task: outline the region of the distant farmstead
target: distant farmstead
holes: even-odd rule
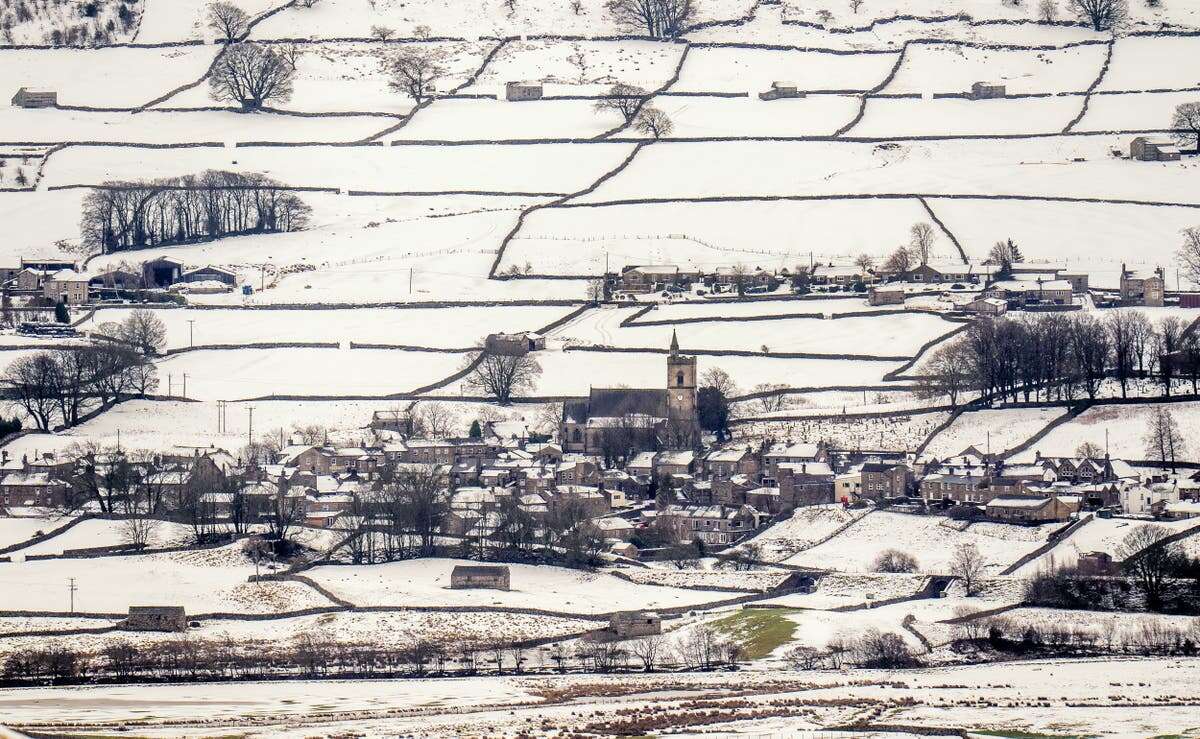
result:
[[[460,565],[454,567],[451,574],[451,589],[487,589],[510,590],[510,571],[508,567],[504,566],[470,565]]]
[[[641,611],[618,612],[611,616],[609,630],[616,636],[620,638],[627,638],[662,634],[661,617],[656,612]]]
[[[485,340],[485,348],[490,354],[509,356],[522,356],[532,351],[545,350],[546,341],[543,335],[532,332],[520,332],[515,334],[497,333],[488,335]]]
[[[128,617],[119,624],[122,630],[139,631],[181,632],[187,630],[188,625],[184,606],[129,606]]]
[[[799,92],[797,85],[793,82],[783,81],[774,81],[769,90],[758,95],[760,99],[766,101],[788,98],[796,98],[805,97],[804,93]]]
[[[1006,97],[1006,86],[1002,84],[986,82],[975,82],[972,86],[970,93],[968,95],[970,99],[976,100],[1002,98]]]
[[[12,105],[17,107],[26,108],[47,108],[58,106],[57,96],[57,92],[48,90],[38,90],[22,87],[16,93],[12,99]]]
[[[1155,137],[1141,136],[1133,139],[1130,148],[1130,155],[1132,159],[1143,161],[1179,161],[1181,157],[1181,151],[1177,143],[1172,139],[1165,137]]]

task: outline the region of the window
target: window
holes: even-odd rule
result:
[[[677,386],[683,386],[684,382],[684,373],[681,371],[676,374],[676,382]]]

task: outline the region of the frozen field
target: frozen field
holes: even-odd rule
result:
[[[839,504],[798,507],[788,519],[778,522],[762,533],[753,538],[752,542],[761,547],[761,558],[770,561],[779,561],[789,558],[800,550],[831,534],[841,527],[856,519],[863,512],[846,510]]]
[[[677,335],[682,351],[732,349],[762,353],[764,346],[771,353],[807,353],[821,355],[856,354],[896,357],[913,357],[921,346],[959,327],[931,314],[903,314],[829,320],[802,318],[757,321],[620,327],[621,321],[632,313],[631,309],[621,310],[603,309],[588,312],[553,332],[554,336],[570,343],[640,348],[656,348],[670,343],[673,332]],[[869,331],[875,340],[869,345],[863,345],[862,336]],[[803,310],[803,303],[794,303],[798,312]]]
[[[127,544],[130,540],[121,521],[92,519],[79,523],[62,533],[47,540],[17,550],[12,554],[21,556],[38,555],[53,555],[60,554],[69,549],[79,549]],[[146,542],[148,548],[161,548],[185,545],[191,543],[195,539],[191,529],[185,525],[167,522],[160,522],[151,530]],[[57,524],[46,522],[44,526],[52,527]]]
[[[306,574],[338,596],[358,605],[460,606],[464,605],[520,607],[584,614],[608,613],[612,611],[689,605],[726,599],[732,594],[715,591],[692,590],[636,584],[607,575],[547,566],[508,565],[511,573],[511,589],[507,591],[480,589],[453,590],[449,588],[451,570],[457,565],[472,565],[468,560],[422,559],[378,565],[323,566],[309,570]]]
[[[369,343],[452,349],[482,346],[485,335],[497,332],[534,331],[560,318],[572,310],[569,306],[509,307],[498,314],[494,309],[485,307],[414,309],[306,310],[301,311],[228,309],[202,310],[162,310],[154,312],[166,325],[166,349],[174,349],[215,344],[246,344],[280,342],[300,342]],[[130,311],[122,309],[102,309],[80,326],[80,330],[93,330],[105,322],[121,322]]]
[[[411,123],[386,139],[390,141],[467,141],[592,138],[620,125],[624,119],[613,111],[596,111],[592,100],[545,100],[516,102],[488,99],[448,99],[438,101],[414,116]]]
[[[1118,560],[1122,558],[1118,552],[1125,537],[1148,521],[1116,518],[1105,519],[1093,517],[1090,521],[1074,531],[1051,550],[1017,570],[1014,575],[1027,577],[1040,571],[1058,567],[1072,567],[1077,563],[1079,555],[1094,552],[1106,552]],[[1192,528],[1197,525],[1196,521],[1183,520],[1179,521],[1155,521],[1154,525],[1163,527],[1173,533]],[[1195,537],[1188,537],[1180,545],[1194,553],[1200,540]]]
[[[1089,442],[1107,448],[1113,458],[1138,460],[1153,458],[1144,441],[1148,422],[1155,408],[1165,408],[1173,415],[1183,436],[1186,449],[1181,451],[1180,459],[1189,458],[1200,450],[1200,403],[1181,403],[1134,405],[1127,406],[1111,405],[1091,408],[1072,420],[1056,428],[1031,448],[1017,457],[1017,461],[1032,460],[1037,451],[1046,456],[1071,456],[1082,443]]]
[[[906,51],[904,60],[896,76],[882,92],[889,94],[968,93],[973,83],[981,81],[1005,85],[1008,95],[1042,93],[1081,92],[1087,90],[1099,73],[1106,54],[1106,45],[1098,44],[1051,51],[997,50],[938,44],[911,44]]]
[[[80,586],[74,600],[76,612],[123,613],[132,605],[182,605],[190,613],[230,612],[241,613],[268,613],[329,605],[328,601],[308,586],[289,582],[248,583],[246,579],[255,573],[254,564],[239,551],[237,544],[212,550],[89,559],[69,559],[0,564],[0,583],[10,595],[6,600],[10,609],[67,613],[69,605],[68,578],[75,577]]]
[[[474,84],[463,89],[462,93],[504,96],[505,82],[517,79],[540,80],[546,82],[546,95],[597,95],[607,93],[613,84],[622,83],[652,91],[664,85],[674,73],[682,53],[682,47],[647,41],[515,41],[506,45],[493,59]]]
[[[989,409],[965,413],[959,416],[949,427],[932,439],[924,451],[926,455],[943,458],[959,454],[971,445],[985,453],[999,454],[1016,446],[1031,437],[1055,419],[1065,414],[1067,409],[1059,408],[1005,409]]]
[[[284,348],[272,349],[199,350],[173,356],[158,363],[160,376],[169,374],[179,382],[187,373],[187,397],[199,400],[235,400],[277,395],[319,396],[378,396],[409,392],[451,375],[463,364],[465,355],[455,353],[360,349],[320,349]],[[177,395],[181,393],[181,385],[173,388]]]
[[[70,518],[28,518],[0,517],[0,548],[6,548],[23,542],[41,533],[47,533],[69,522]]]
[[[803,98],[762,101],[755,96],[749,98],[699,97],[660,97],[656,105],[669,115],[674,125],[673,138],[758,136],[798,137],[803,136],[831,136],[854,118],[860,107],[860,98],[850,95],[820,95]]]
[[[908,99],[871,98],[868,103],[865,117],[850,131],[853,136],[877,138],[934,135],[973,135],[1052,134],[1061,132],[1081,110],[1083,97],[1066,96],[1061,97],[990,100],[938,99]]]
[[[670,90],[677,92],[703,92],[748,93],[751,98],[757,99],[757,95],[768,90],[773,81],[784,80],[795,83],[800,91],[867,91],[878,85],[889,74],[897,59],[896,53],[839,55],[816,52],[714,47],[703,47],[691,51],[679,80]]]
[[[886,512],[879,512],[869,515],[829,541],[807,550],[786,560],[787,564],[817,567],[853,572],[869,571],[879,552],[894,548],[912,554],[918,561],[921,572],[946,574],[955,547],[969,543],[975,544],[983,555],[989,571],[996,572],[1043,543],[1047,535],[1059,526],[1024,527],[1012,525],[983,523],[973,525],[965,531],[956,530],[948,519]]]

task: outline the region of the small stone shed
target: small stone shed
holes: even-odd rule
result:
[[[530,101],[543,99],[543,85],[538,83],[514,81],[506,83],[506,100],[511,101]]]
[[[510,569],[506,566],[470,565],[460,565],[454,567],[451,574],[451,589],[485,589],[510,590]]]
[[[183,632],[187,630],[188,624],[184,607],[180,606],[130,606],[127,618],[120,623],[120,628],[131,631]]]
[[[57,92],[48,90],[41,90],[21,87],[12,98],[12,105],[17,107],[28,108],[47,108],[58,106],[57,96]]]
[[[974,82],[968,97],[975,100],[1002,98],[1006,97],[1006,85],[987,82]]]
[[[770,89],[759,94],[760,100],[767,101],[788,98],[801,98],[806,97],[804,93],[800,92],[796,83],[788,81],[774,81]]]
[[[626,638],[662,634],[662,625],[660,615],[654,612],[646,611],[630,611],[613,614],[610,619],[609,630],[616,636],[620,638]]]

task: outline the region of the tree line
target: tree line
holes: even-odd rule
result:
[[[39,351],[21,357],[8,365],[0,376],[0,384],[10,401],[25,411],[40,431],[48,431],[56,425],[74,426],[89,409],[132,396],[144,397],[158,388],[157,370],[149,359],[160,350],[165,337],[165,330],[160,319],[147,310],[133,310],[124,322],[103,324],[96,331],[92,341],[84,345]]]
[[[81,227],[82,244],[104,253],[212,239],[233,235],[302,230],[307,224],[312,209],[280,183],[263,175],[209,170],[198,175],[143,181],[109,181],[89,193],[83,201]]]
[[[1130,384],[1137,377],[1155,377],[1162,383],[1164,394],[1170,396],[1174,380],[1189,379],[1194,393],[1200,383],[1200,339],[1184,320],[1170,315],[1155,325],[1140,311],[1119,308],[1100,318],[1089,312],[1039,314],[974,322],[958,337],[934,351],[922,367],[920,382],[924,396],[948,396],[954,406],[963,394],[974,391],[985,397],[1018,401],[1096,399],[1103,383],[1111,378],[1119,384],[1122,397],[1127,397]]]

